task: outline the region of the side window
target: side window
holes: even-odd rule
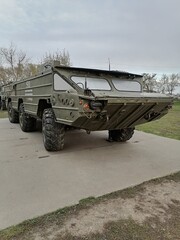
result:
[[[86,80],[86,84],[89,89],[94,90],[111,90],[111,88],[107,80],[102,78],[86,77],[76,76],[71,77],[71,79],[80,87],[84,89],[85,87],[85,82]]]
[[[125,80],[117,79],[113,79],[112,81],[116,89],[120,91],[126,91],[135,92],[139,92],[143,91],[141,89],[141,84],[139,82],[135,81]]]
[[[57,74],[54,74],[54,90],[66,91],[72,89],[73,89],[64,79]]]

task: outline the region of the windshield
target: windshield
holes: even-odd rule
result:
[[[75,76],[71,77],[71,80],[75,82],[77,85],[83,89],[87,88],[93,90],[111,90],[111,88],[107,80],[102,78],[85,77],[78,76]]]
[[[139,82],[130,80],[113,79],[112,79],[112,82],[115,88],[120,91],[124,91],[137,92],[141,92],[141,84]]]

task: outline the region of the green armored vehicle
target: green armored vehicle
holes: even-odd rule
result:
[[[0,86],[0,110],[6,110],[7,109],[6,106],[6,96],[4,90],[4,86]]]
[[[79,68],[61,66],[56,61],[53,66],[46,66],[46,70],[37,76],[17,82],[6,87],[9,118],[10,122],[15,123],[19,122],[22,131],[27,132],[34,131],[36,127],[36,119],[42,119],[42,129],[44,146],[49,151],[55,151],[63,149],[64,145],[64,137],[66,129],[71,128],[84,129],[88,133],[91,131],[109,130],[109,141],[118,141],[123,142],[129,140],[132,136],[136,125],[141,124],[159,119],[167,113],[172,104],[172,98],[165,95],[153,93],[143,93],[142,88],[142,76],[126,72]]]

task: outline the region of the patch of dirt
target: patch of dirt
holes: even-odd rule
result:
[[[180,182],[176,182],[172,180],[163,180],[165,181],[156,184],[152,182],[146,184],[143,191],[137,193],[135,197],[125,198],[119,197],[112,199],[107,199],[95,205],[88,209],[84,209],[80,210],[76,216],[68,217],[65,221],[62,226],[57,225],[51,226],[44,231],[43,236],[38,234],[34,234],[34,239],[38,240],[45,239],[61,239],[57,237],[59,236],[63,237],[69,234],[75,237],[81,237],[90,234],[102,233],[105,230],[104,227],[108,222],[112,222],[122,220],[126,220],[131,219],[141,225],[148,219],[153,218],[158,218],[160,222],[164,222],[167,218],[171,218],[171,215],[168,210],[170,206],[175,205],[180,207]]]

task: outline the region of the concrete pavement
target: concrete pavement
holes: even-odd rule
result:
[[[136,132],[133,138],[128,143],[111,143],[104,141],[107,137],[107,132],[95,132],[88,135],[83,131],[72,131],[67,133],[66,138],[65,148],[62,152],[50,153],[45,150],[43,145],[41,132],[27,133],[23,133],[20,129],[18,124],[13,124],[9,123],[8,119],[1,119],[0,122],[0,229],[16,224],[26,219],[32,218],[55,210],[59,208],[77,203],[80,199],[92,196],[98,196],[131,186],[153,178],[163,176],[180,170],[180,141],[160,137],[140,132]]]

